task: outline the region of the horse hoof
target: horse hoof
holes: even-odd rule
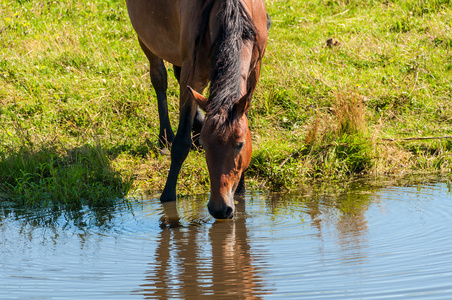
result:
[[[177,196],[175,191],[169,191],[166,189],[164,189],[161,195],[160,199],[161,203],[169,202],[174,201],[176,201]]]

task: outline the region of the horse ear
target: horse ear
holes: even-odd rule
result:
[[[235,107],[237,114],[238,115],[240,116],[248,112],[248,111],[250,107],[250,103],[249,98],[247,94],[246,94],[243,96],[235,103]]]
[[[187,86],[192,96],[195,100],[199,106],[203,111],[206,111],[208,103],[208,99],[201,94],[199,93],[189,86]]]

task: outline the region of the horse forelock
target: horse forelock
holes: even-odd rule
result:
[[[212,137],[214,137],[221,142],[224,143],[230,139],[234,135],[236,131],[234,130],[239,123],[241,116],[237,114],[237,113],[234,107],[230,111],[226,112],[221,110],[215,115],[210,114],[206,115],[206,118],[204,126],[208,126],[210,129],[210,133]]]

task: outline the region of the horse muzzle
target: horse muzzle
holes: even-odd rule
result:
[[[234,217],[234,213],[235,209],[234,200],[232,196],[231,196],[224,199],[217,199],[217,200],[212,198],[209,200],[208,207],[209,212],[214,218],[219,219],[230,219]]]

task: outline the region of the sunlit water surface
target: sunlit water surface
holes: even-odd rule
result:
[[[207,196],[180,200],[177,206],[169,204],[163,207],[157,199],[140,200],[101,210],[88,209],[77,212],[26,210],[3,205],[0,211],[0,299],[246,299],[272,298],[287,299],[377,299],[381,298],[434,299],[452,299],[452,199],[450,187],[445,182],[404,187],[388,187],[365,191],[345,192],[338,195],[272,195],[256,192],[248,192],[244,201],[240,199],[237,206],[238,214],[234,220],[216,221],[209,216],[206,207]]]

